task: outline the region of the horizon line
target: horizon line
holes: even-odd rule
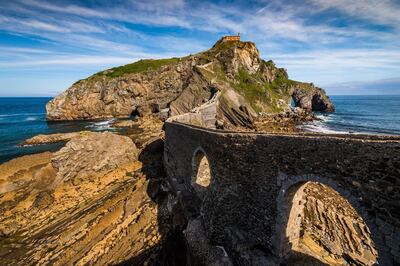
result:
[[[326,96],[400,96],[400,93],[396,94],[330,94]],[[0,96],[0,98],[53,98],[59,96],[57,95],[55,96]]]

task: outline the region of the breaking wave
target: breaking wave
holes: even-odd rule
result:
[[[34,121],[38,119],[37,117],[30,116],[25,119],[27,121]]]
[[[94,122],[91,122],[88,126],[87,124],[86,128],[97,131],[110,130],[112,129],[112,122],[116,119],[110,119],[110,120]]]

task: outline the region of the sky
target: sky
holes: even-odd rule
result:
[[[54,96],[65,90],[76,81],[104,69],[129,63],[145,58],[166,58],[193,54],[210,48],[221,36],[241,33],[242,39],[255,42],[264,60],[272,59],[277,66],[287,68],[290,78],[313,83],[326,89],[329,94],[400,94],[400,0],[300,0],[212,1],[158,0],[151,1],[123,0],[104,1],[100,0],[62,0],[0,0],[0,96]]]

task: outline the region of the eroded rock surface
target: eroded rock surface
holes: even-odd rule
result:
[[[294,251],[312,256],[321,262],[330,265],[375,265],[377,261],[377,251],[374,243],[371,238],[371,233],[363,220],[349,202],[343,198],[340,194],[331,188],[319,183],[313,182],[308,182],[300,188],[296,194],[293,204],[286,233],[292,249]],[[292,256],[292,261],[298,260],[299,255]]]
[[[21,157],[0,165],[0,255],[1,265],[94,265],[117,264],[141,255],[159,246],[162,236],[159,207],[149,195],[149,175],[155,166],[149,166],[143,172],[143,163],[137,160],[138,151],[130,138],[107,133],[90,133],[73,138],[60,152],[38,154]]]
[[[302,108],[308,111],[323,111],[332,112],[336,109],[333,104],[328,97],[323,89],[316,87],[311,84],[298,83],[292,87],[292,96],[296,107]]]
[[[298,126],[306,122],[309,122],[318,119],[311,113],[299,107],[295,107],[293,110],[288,111],[277,114],[261,114],[254,122],[254,129],[259,132],[268,132],[283,133],[288,132],[290,133],[299,132],[300,130]]]
[[[48,134],[41,134],[28,139],[21,143],[20,146],[28,146],[46,144],[61,142],[66,142],[70,140],[75,137],[79,137],[81,135],[87,134],[90,132],[83,131],[81,132],[62,133]]]
[[[125,136],[120,136],[107,132],[101,133],[89,133],[73,138],[60,150],[53,155],[52,160],[52,165],[57,171],[56,183],[71,181],[73,183],[78,184],[97,173],[105,173],[116,169],[119,165],[123,165],[136,160],[138,156],[138,151],[131,139]]]

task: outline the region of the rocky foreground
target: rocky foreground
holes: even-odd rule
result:
[[[49,152],[21,157],[0,165],[0,257],[2,265],[91,265],[118,264],[133,258],[139,259],[138,264],[154,259],[150,255],[159,249],[160,244],[168,230],[168,222],[163,222],[164,216],[161,204],[157,204],[158,189],[153,189],[162,176],[162,140],[155,138],[148,143],[155,142],[146,151],[137,149],[130,138],[109,133],[96,133],[86,132],[72,137],[64,148],[54,153]]]

